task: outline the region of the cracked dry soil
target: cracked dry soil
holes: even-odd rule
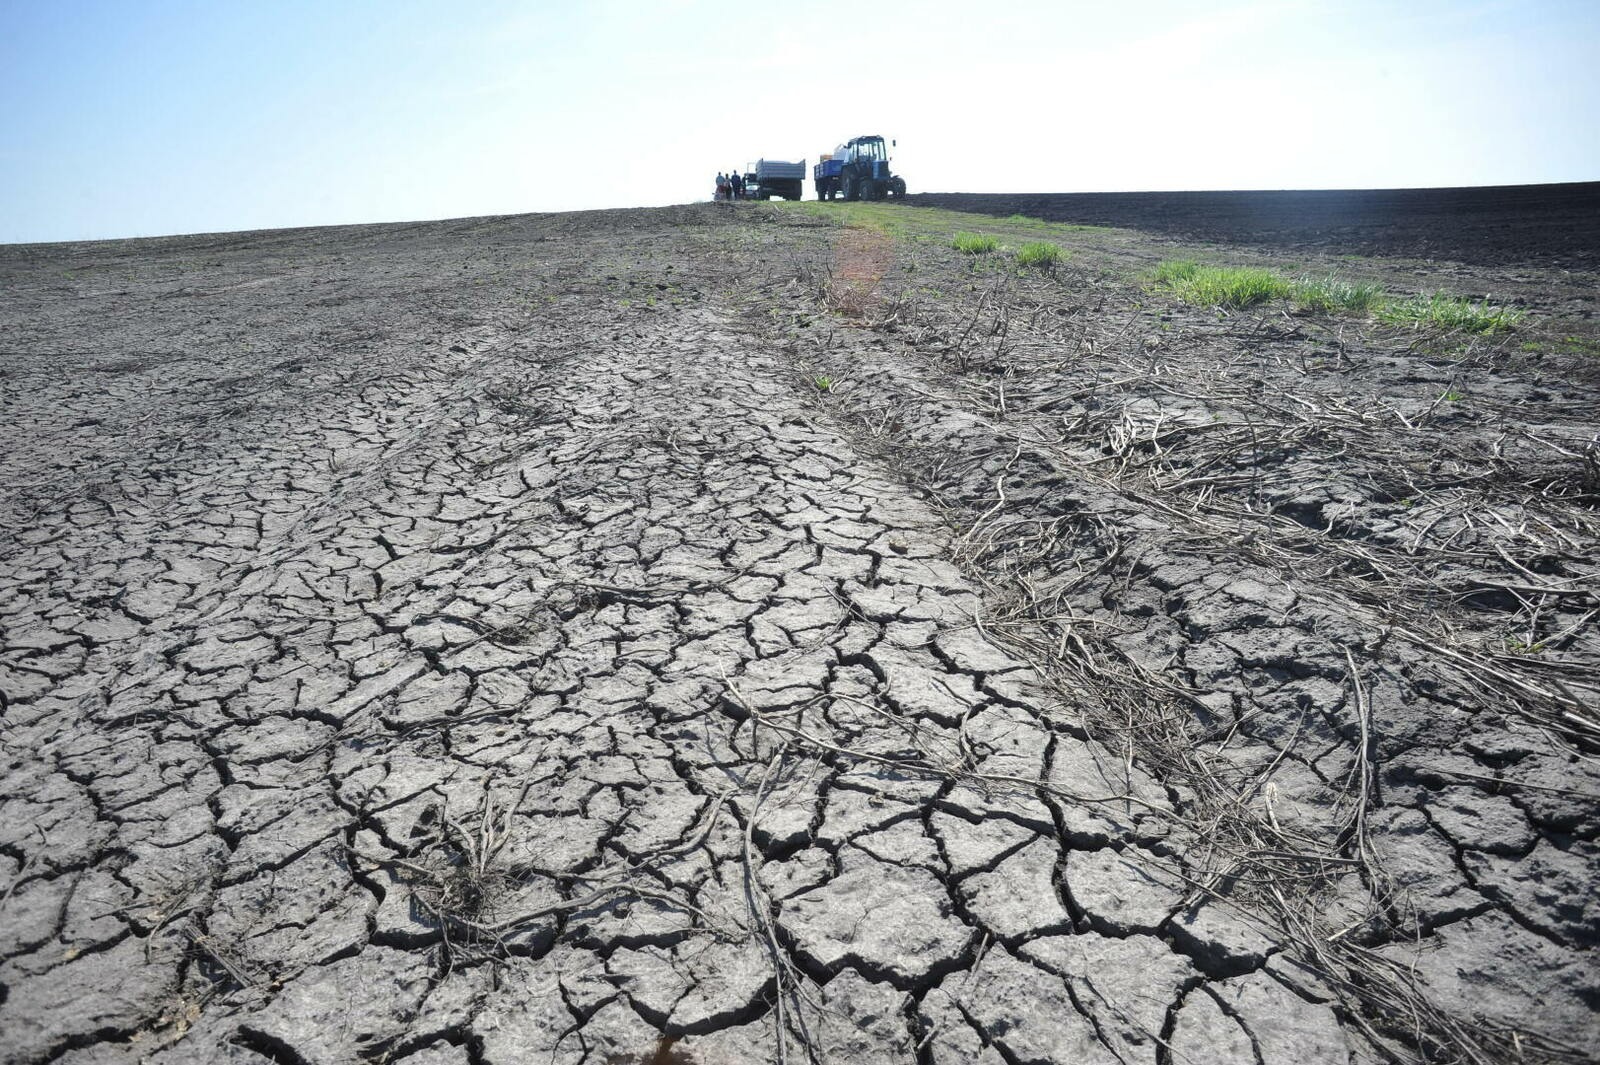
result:
[[[0,1058],[15,1063],[921,1063],[1284,1063],[1592,1060],[1596,1011],[1595,444],[1596,376],[1510,347],[1265,309],[1221,317],[1174,307],[1129,274],[1156,254],[1131,232],[1084,233],[1071,266],[1044,278],[976,267],[936,241],[881,238],[853,276],[862,243],[799,211],[701,207],[0,249],[4,497],[0,497]],[[1541,293],[1581,319],[1594,281],[1550,274]]]

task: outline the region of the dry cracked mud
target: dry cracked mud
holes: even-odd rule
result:
[[[1138,279],[1158,251],[1130,231],[1081,231],[1071,264],[1045,277],[963,259],[922,228],[844,229],[807,210],[708,206],[0,249],[0,758],[0,1058],[15,1063],[805,1063],[1287,1063],[1594,1060],[1597,972],[1597,399],[1592,355],[1524,352],[1534,331],[1486,341],[1264,309],[1225,315],[1180,307]],[[1370,262],[1381,277],[1497,284],[1567,335],[1592,323],[1593,276]]]

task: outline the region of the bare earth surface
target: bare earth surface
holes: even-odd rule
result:
[[[1062,231],[1073,258],[1050,276],[956,255],[943,216],[847,230],[814,209],[706,206],[0,249],[0,1058],[12,1062],[750,1065],[755,1062],[1232,1065],[1595,1060],[1600,794],[1597,373],[1592,273],[1373,260],[1343,267],[1398,287],[1496,294],[1533,312],[1516,332],[1480,339],[1267,307],[1225,315],[1151,292],[1140,271],[1173,249],[1127,230]]]

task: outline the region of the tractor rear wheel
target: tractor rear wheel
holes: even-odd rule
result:
[[[852,202],[861,198],[859,184],[852,174],[844,176],[843,198],[848,202]]]

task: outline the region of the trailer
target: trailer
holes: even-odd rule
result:
[[[745,198],[770,200],[776,196],[789,200],[798,200],[802,198],[806,165],[804,160],[794,162],[760,159],[753,164],[748,164],[745,176]]]
[[[829,200],[840,197],[848,201],[889,198],[898,199],[906,195],[905,180],[891,172],[884,137],[877,135],[855,137],[822,157],[812,171],[818,200]]]

